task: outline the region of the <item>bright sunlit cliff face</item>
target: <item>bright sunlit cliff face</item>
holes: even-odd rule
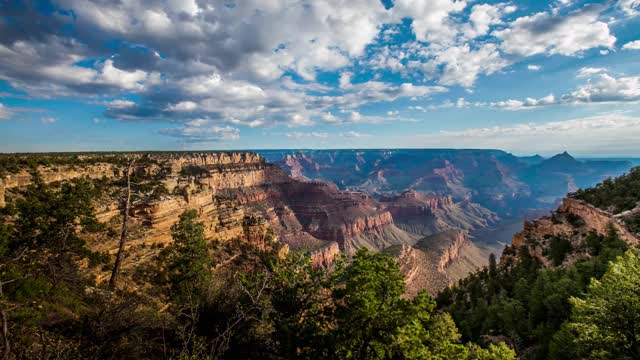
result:
[[[637,1],[588,2],[575,0],[547,1],[372,0],[272,1],[99,1],[53,0],[4,2],[0,9],[0,151],[234,148],[440,147],[499,148],[514,152],[551,154],[568,149],[579,155],[628,156],[638,152],[640,83],[640,8]]]

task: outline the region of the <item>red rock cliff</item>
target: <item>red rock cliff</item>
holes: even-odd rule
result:
[[[458,258],[460,253],[461,248],[469,241],[466,236],[462,231],[457,231],[451,242],[445,247],[442,252],[439,256],[438,265],[438,271],[444,272],[448,265]]]
[[[609,224],[612,224],[618,232],[619,236],[629,244],[638,245],[638,239],[632,234],[628,230],[624,225],[609,212],[596,208],[583,201],[571,198],[564,198],[562,203],[558,210],[559,213],[569,213],[579,217],[584,221],[585,225],[588,230],[593,230],[602,235],[606,233],[606,230]]]
[[[326,246],[313,250],[309,253],[313,266],[317,268],[320,267],[327,268],[331,266],[336,258],[340,253],[340,249],[338,243],[334,242],[329,242]]]

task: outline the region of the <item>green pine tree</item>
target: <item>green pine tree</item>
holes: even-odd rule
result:
[[[636,250],[628,250],[624,256],[611,263],[609,269],[600,281],[593,278],[584,299],[573,297],[570,300],[573,306],[571,320],[568,326],[575,334],[576,348],[580,357],[594,359],[640,359],[640,257]]]
[[[172,226],[171,230],[174,243],[170,246],[167,264],[167,269],[169,273],[169,280],[171,287],[171,297],[178,298],[187,294],[192,294],[200,289],[211,277],[211,271],[212,261],[208,251],[208,244],[204,235],[204,225],[197,221],[197,214],[195,210],[187,210],[180,217],[179,221]]]

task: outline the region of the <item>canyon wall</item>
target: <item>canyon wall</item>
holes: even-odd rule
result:
[[[557,211],[560,213],[569,213],[574,215],[583,220],[585,224],[584,226],[590,231],[592,230],[602,235],[606,233],[607,227],[611,224],[616,230],[621,239],[630,244],[634,245],[638,245],[638,239],[632,234],[628,230],[625,225],[610,213],[606,211],[597,208],[583,201],[571,198],[564,198],[562,203]]]
[[[556,206],[555,200],[563,197],[572,189],[592,186],[608,177],[620,175],[631,168],[634,164],[624,161],[580,161],[565,153],[546,159],[539,156],[531,157],[520,157],[498,150],[448,149],[376,149],[358,150],[345,149],[341,150],[268,150],[260,151],[269,161],[279,165],[292,176],[323,180],[337,184],[340,188],[365,191],[373,195],[381,195],[411,190],[442,195],[452,195],[455,201],[469,200],[493,211],[503,217],[515,216],[535,208],[549,210]]]
[[[64,165],[52,167],[40,166],[36,169],[44,182],[48,183],[79,178],[85,178],[96,179],[105,177],[110,179],[115,177],[120,176],[120,172],[113,164],[101,163],[97,164],[78,166]],[[7,190],[29,186],[32,182],[32,177],[30,173],[24,170],[17,173],[7,175],[0,179],[0,207],[4,207],[6,203],[5,198],[5,194]]]
[[[332,265],[334,261],[341,253],[338,243],[334,242],[330,242],[323,246],[313,250],[309,252],[313,266],[317,268],[320,267],[324,268],[328,268]]]
[[[458,258],[464,245],[467,245],[468,241],[469,241],[464,233],[460,231],[456,231],[452,237],[451,242],[446,245],[441,252],[438,257],[438,261],[437,266],[439,272],[444,272],[446,268]]]
[[[197,211],[199,221],[204,223],[206,237],[220,240],[243,239],[259,245],[268,227],[277,239],[288,244],[294,249],[307,249],[312,253],[314,263],[327,265],[351,237],[367,238],[369,233],[378,235],[394,223],[391,214],[366,194],[339,190],[336,186],[321,182],[294,180],[276,166],[266,163],[265,159],[252,152],[178,152],[174,153],[138,153],[122,154],[122,159],[110,158],[106,155],[87,155],[78,161],[91,161],[88,165],[74,165],[42,166],[37,169],[45,182],[77,178],[121,178],[129,161],[134,160],[134,172],[160,179],[169,192],[148,201],[135,200],[129,214],[132,228],[129,245],[138,247],[163,246],[171,242],[170,228],[185,210],[190,209]],[[117,222],[122,212],[116,197],[96,203],[97,217],[103,223]],[[32,180],[29,172],[24,171],[4,177],[0,193],[30,184]],[[115,239],[104,240],[95,244],[96,250],[114,252],[117,246]]]
[[[337,242],[342,250],[346,250],[348,240],[358,236],[365,236],[369,233],[378,232],[389,226],[393,225],[393,219],[390,212],[368,195],[360,192],[342,191],[333,185],[322,182],[310,181],[294,181],[282,188],[278,198],[285,200],[287,206],[304,231],[319,239]],[[377,250],[382,250],[381,246]]]
[[[451,229],[459,229],[467,231],[473,231],[497,223],[500,219],[496,214],[478,204],[465,200],[454,202],[451,195],[444,195],[426,194],[410,190],[397,195],[387,196],[382,196],[380,200],[392,214],[395,224],[404,230],[414,233],[427,236]]]
[[[394,218],[406,217],[420,215],[432,215],[435,209],[450,209],[453,205],[453,200],[450,195],[440,196],[429,194],[423,194],[412,190],[403,192],[399,195],[389,196],[382,196],[380,201],[386,204],[389,211],[393,214]]]
[[[158,160],[167,160],[171,165],[172,172],[178,173],[185,165],[192,165],[206,167],[221,165],[227,165],[266,164],[265,159],[254,152],[179,152],[175,153],[153,153],[149,154],[150,158]]]
[[[450,230],[432,236],[426,237],[417,242],[414,246],[406,245],[391,248],[387,251],[396,258],[404,275],[408,294],[413,297],[418,291],[425,289],[435,296],[442,290],[463,278],[469,273],[478,269],[487,264],[488,253],[479,248],[469,240],[465,232],[458,230]]]
[[[435,293],[485,263],[487,257],[467,237],[466,232],[492,224],[498,219],[496,214],[468,200],[456,200],[450,195],[438,195],[409,191],[393,196],[383,196],[380,202],[365,192],[344,190],[333,184],[289,177],[280,167],[268,163],[259,155],[249,152],[206,152],[126,154],[128,160],[134,159],[134,171],[165,185],[166,189],[161,195],[144,200],[144,196],[136,198],[130,210],[130,234],[127,245],[128,256],[123,266],[125,270],[152,258],[158,249],[172,243],[171,228],[185,210],[195,210],[208,238],[220,241],[245,241],[264,249],[272,246],[273,239],[285,245],[282,252],[288,249],[306,251],[315,267],[328,267],[341,252],[351,254],[363,246],[375,251],[399,247],[404,254],[399,260],[410,278],[408,283],[413,292],[426,288]],[[105,155],[87,155],[92,164],[40,167],[39,171],[46,182],[83,177],[121,179],[128,161],[99,162]],[[98,220],[117,232],[122,211],[119,198],[113,197],[101,200],[96,206]],[[5,177],[0,190],[8,187],[8,193],[31,183],[31,177],[26,171]],[[93,250],[113,253],[117,252],[117,236],[86,239]],[[451,167],[451,163],[439,160],[435,172],[451,181],[462,176],[459,171],[438,172]],[[366,153],[357,159],[355,172],[365,169],[367,162]],[[305,158],[297,158],[294,166]]]

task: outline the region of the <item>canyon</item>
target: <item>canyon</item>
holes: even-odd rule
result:
[[[526,232],[531,223],[524,220],[544,217],[555,207],[561,204],[564,196],[577,189],[592,186],[606,178],[620,175],[632,167],[632,162],[599,160],[580,161],[565,152],[549,158],[539,156],[519,157],[499,150],[413,149],[364,149],[360,150],[266,150],[259,153],[297,179],[318,179],[333,183],[341,189],[365,192],[383,204],[391,213],[396,227],[420,237],[412,244],[394,245],[384,250],[397,258],[406,277],[408,292],[414,294],[420,289],[427,289],[432,293],[436,293],[477,269],[486,265],[489,254],[501,255],[504,246],[511,244],[514,232]]]
[[[194,209],[205,226],[205,235],[210,238],[224,241],[242,239],[255,243],[263,240],[267,229],[274,234],[274,238],[292,250],[308,252],[316,264],[327,265],[341,252],[352,253],[362,245],[377,251],[389,245],[415,241],[414,236],[394,226],[390,212],[365,193],[339,190],[335,185],[314,181],[303,181],[292,179],[276,166],[268,163],[256,153],[165,153],[133,154],[127,156],[127,161],[133,161],[133,172],[159,178],[166,192],[157,198],[134,201],[130,210],[130,236],[127,247],[133,255],[124,267],[152,256],[152,248],[163,247],[171,241],[170,229],[184,210]],[[37,171],[41,180],[46,183],[81,178],[117,180],[123,176],[127,164],[102,162],[107,159],[96,154],[91,164],[73,165],[37,166]],[[98,220],[115,228],[123,210],[118,198],[113,196],[103,196],[95,206]],[[2,206],[6,204],[5,197],[19,196],[19,190],[34,182],[31,172],[23,170],[5,175],[2,180]],[[114,253],[117,249],[116,238],[89,239],[94,250]],[[197,168],[198,174],[184,174],[191,168]]]
[[[245,241],[262,248],[278,247],[281,254],[291,251],[307,252],[315,266],[329,267],[340,254],[350,255],[363,246],[375,252],[382,251],[395,256],[405,274],[409,295],[425,288],[434,294],[486,264],[489,253],[501,253],[502,242],[495,237],[482,244],[475,241],[476,234],[498,226],[515,213],[542,207],[541,202],[530,200],[544,193],[545,186],[531,186],[515,176],[526,172],[542,174],[562,170],[557,163],[573,162],[564,155],[545,163],[544,159],[521,159],[499,151],[465,150],[372,150],[362,151],[340,150],[287,153],[283,151],[257,152],[176,152],[76,155],[75,162],[64,161],[35,167],[40,178],[44,183],[83,178],[115,182],[121,180],[129,163],[135,176],[151,179],[165,190],[154,196],[154,190],[137,196],[130,209],[129,236],[126,247],[128,255],[122,266],[125,272],[150,259],[162,248],[171,243],[171,227],[185,210],[195,210],[208,238],[219,241]],[[4,206],[34,181],[31,171],[24,167],[3,175],[0,185],[0,207]],[[122,218],[123,208],[119,196],[113,191],[95,203],[97,220],[116,231]],[[118,246],[117,236],[87,236],[87,241],[93,250],[114,254]],[[588,172],[594,179],[625,168],[626,163],[613,162],[605,165],[600,163],[601,172]],[[96,277],[101,280],[109,274],[96,270]],[[574,203],[568,211],[577,211]]]
[[[401,228],[410,232],[422,235],[430,235],[452,229],[459,229],[468,232],[484,228],[497,223],[501,219],[497,214],[483,207],[468,200],[454,202],[452,195],[435,195],[431,193],[423,193],[412,190],[408,190],[396,195],[384,195],[380,197],[379,201],[386,206],[393,216],[396,224]]]
[[[542,209],[550,210],[557,206],[560,199],[569,192],[592,186],[606,178],[618,176],[631,168],[633,164],[626,160],[577,160],[566,152],[549,158],[539,156],[521,157],[499,150],[449,149],[343,149],[339,150],[265,150],[258,152],[269,161],[278,165],[294,178],[318,179],[334,183],[341,188],[363,191],[377,198],[386,194],[395,194],[408,190],[439,195],[451,195],[455,201],[466,200],[479,204],[503,217],[521,216],[531,210]]]

